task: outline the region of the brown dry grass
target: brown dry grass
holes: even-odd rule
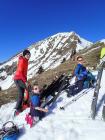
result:
[[[30,80],[31,84],[32,83],[35,81],[37,81],[41,87],[45,84],[50,84],[56,75],[58,76],[64,73],[66,73],[67,75],[68,72],[73,73],[73,69],[75,68],[76,62],[74,61],[69,60],[63,63],[59,66],[56,68],[55,69],[46,71],[36,77],[34,77],[31,79]],[[94,48],[95,48],[99,45],[94,44],[96,45],[93,45],[93,47],[84,51],[78,53],[77,55],[79,55],[83,54],[84,57],[86,61],[85,60],[85,64],[86,66],[95,67],[96,69],[97,64],[99,61],[99,59],[100,51],[103,46],[103,45],[102,43],[101,47],[94,50],[91,49]],[[9,89],[4,91],[0,91],[0,107],[3,104],[7,103],[13,100],[16,100],[16,97],[18,93],[17,94],[17,90],[15,86],[13,89],[13,87]]]

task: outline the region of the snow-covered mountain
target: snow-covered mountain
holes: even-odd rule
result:
[[[73,56],[74,53],[78,52],[78,51],[86,48],[91,47],[92,43],[82,38],[74,32],[67,32],[65,33],[59,33],[50,37],[47,38],[32,45],[27,49],[29,49],[31,53],[31,57],[29,63],[28,78],[31,78],[36,75],[37,72],[40,67],[42,66],[44,70],[52,69],[56,67],[61,64],[62,60],[64,59],[68,60],[69,59]],[[7,89],[12,86],[13,82],[13,75],[16,69],[17,59],[18,61],[18,56],[22,54],[21,53],[17,55],[16,55],[6,62],[0,65],[0,85],[2,89]]]

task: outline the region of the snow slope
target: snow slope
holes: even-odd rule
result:
[[[59,107],[63,105],[74,98],[75,97],[67,98],[66,96],[66,92],[62,92],[60,96],[57,100],[53,108],[50,108],[50,111],[48,115],[41,121],[36,125],[34,127],[30,128],[29,127],[24,120],[25,116],[25,114],[30,110],[28,109],[23,112],[18,116],[14,119],[14,122],[24,130],[22,134],[19,138],[19,140],[104,140],[105,136],[105,122],[103,122],[101,112],[102,114],[102,109],[103,99],[105,91],[105,85],[104,87],[105,79],[105,69],[102,76],[102,78],[101,85],[97,107],[97,115],[95,120],[92,120],[90,115],[91,109],[91,104],[94,90],[92,89],[86,94],[80,98],[75,102],[66,108],[64,111],[59,109]],[[8,119],[12,120],[11,116],[12,116],[13,109],[15,105],[15,103],[8,103],[10,104],[3,105],[0,109],[0,121],[1,125],[7,121]],[[98,72],[94,72],[95,76],[97,73]]]

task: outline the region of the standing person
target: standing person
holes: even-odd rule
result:
[[[17,68],[16,72],[14,76],[14,81],[18,90],[18,92],[19,92],[17,101],[15,109],[16,109],[15,112],[14,116],[15,115],[18,115],[22,110],[22,101],[23,103],[25,88],[26,90],[28,86],[27,81],[27,77],[28,65],[28,61],[31,55],[29,50],[24,50],[23,53],[23,55],[19,57]]]

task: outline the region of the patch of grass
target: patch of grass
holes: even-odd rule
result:
[[[71,60],[68,60],[66,61],[59,66],[54,69],[46,71],[45,71],[37,76],[32,78],[32,79],[29,80],[31,84],[32,83],[35,81],[39,82],[38,83],[41,87],[45,84],[49,85],[52,81],[56,75],[59,76],[64,73],[67,74],[69,73],[67,72],[73,73],[73,71],[76,65],[76,62]],[[101,43],[97,42],[99,43],[94,44],[91,48],[83,50],[78,53],[77,53],[75,57],[78,55],[83,55],[83,56],[85,59],[85,66],[94,67],[96,68],[99,61],[100,52],[102,47],[105,47],[105,44]],[[18,92],[17,91],[16,87],[13,87],[9,89],[4,91],[0,91],[0,107],[3,104],[7,103],[13,100],[16,100]],[[99,46],[101,47],[98,47]]]

